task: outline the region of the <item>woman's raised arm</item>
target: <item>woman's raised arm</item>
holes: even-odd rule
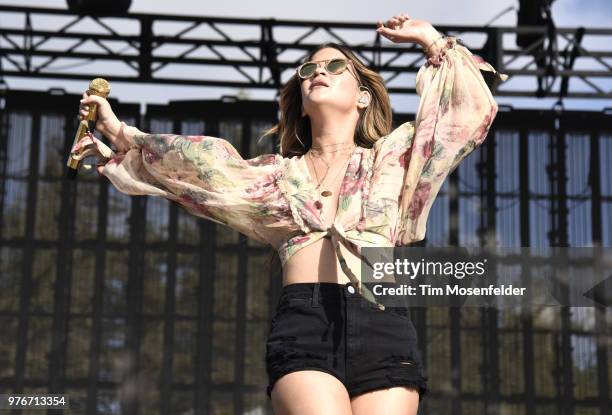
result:
[[[243,159],[235,148],[225,139],[201,135],[147,134],[134,127],[122,123],[117,139],[130,144],[128,151],[116,153],[112,151],[103,143],[90,135],[86,137],[72,149],[73,157],[80,159],[93,155],[100,159],[98,172],[107,177],[118,190],[128,195],[148,195],[161,196],[178,203],[192,214],[230,227],[261,242],[275,244],[274,230],[287,219],[283,196],[277,184],[283,158],[279,155],[268,154],[249,159]]]
[[[431,49],[424,47],[428,53],[427,61],[418,71],[416,79],[416,90],[420,100],[415,122],[400,127],[380,142],[376,168],[381,170],[378,175],[393,176],[395,184],[401,183],[394,236],[396,246],[404,245],[424,239],[428,213],[441,186],[446,178],[469,153],[482,144],[497,113],[498,107],[482,74],[486,75],[491,83],[507,80],[507,76],[499,73],[488,63],[473,54],[454,37],[445,37],[427,27],[424,32],[428,38],[422,45],[432,45]],[[409,18],[396,17],[396,25],[407,26]],[[401,28],[394,32],[401,34]]]

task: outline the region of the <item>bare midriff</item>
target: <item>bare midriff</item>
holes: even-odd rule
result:
[[[283,268],[283,285],[304,282],[329,282],[341,284],[350,282],[349,278],[344,273],[339,262],[333,245],[330,238],[325,237],[297,251],[285,264]],[[351,270],[358,276],[360,269],[360,259],[346,249],[341,248],[343,256]]]

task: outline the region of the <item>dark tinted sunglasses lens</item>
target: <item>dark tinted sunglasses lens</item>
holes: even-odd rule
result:
[[[316,64],[314,63],[307,63],[303,65],[302,65],[299,70],[299,76],[303,78],[307,78],[312,76],[314,73],[316,69]]]
[[[342,72],[347,66],[347,61],[340,59],[335,59],[337,60],[333,60],[328,63],[327,68],[330,73],[336,74]]]

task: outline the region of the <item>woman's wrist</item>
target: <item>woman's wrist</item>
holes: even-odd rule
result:
[[[125,147],[127,151],[131,149],[141,149],[145,142],[145,138],[148,134],[142,131],[136,127],[121,121],[121,125],[120,132],[118,137],[118,141]]]
[[[438,31],[431,25],[424,33],[419,43],[428,58],[434,56],[438,55],[444,46],[446,36]]]
[[[130,127],[129,125],[122,121],[121,120],[119,132],[117,138],[123,147],[124,146],[126,151],[132,149],[139,148],[138,144],[135,142],[134,137],[138,131],[134,127]]]
[[[108,135],[113,138],[116,139],[120,133],[121,126],[121,122],[117,119],[115,119],[112,123],[110,127],[108,129]]]

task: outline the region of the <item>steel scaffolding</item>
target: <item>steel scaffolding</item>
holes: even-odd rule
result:
[[[369,67],[383,76],[391,93],[414,94],[415,90],[400,75],[415,73],[425,61],[420,47],[416,45],[383,43],[373,24],[337,22],[134,14],[99,17],[82,15],[59,9],[0,6],[0,76],[61,79],[90,79],[98,75],[100,65],[111,65],[105,74],[116,81],[185,85],[216,86],[278,90],[283,82],[308,51],[320,43],[316,38],[321,31],[330,40],[348,45]],[[481,56],[511,79],[495,92],[501,96],[526,97],[611,98],[612,66],[605,60],[612,57],[612,29],[599,28],[556,28],[553,33],[546,27],[505,27],[441,26],[436,28],[445,34],[460,37],[474,54]],[[534,42],[524,49],[514,47],[515,36],[530,33]],[[585,45],[590,37],[607,46],[607,50],[593,50]],[[531,86],[534,79],[548,87],[544,91]],[[75,59],[92,64],[83,67]]]

